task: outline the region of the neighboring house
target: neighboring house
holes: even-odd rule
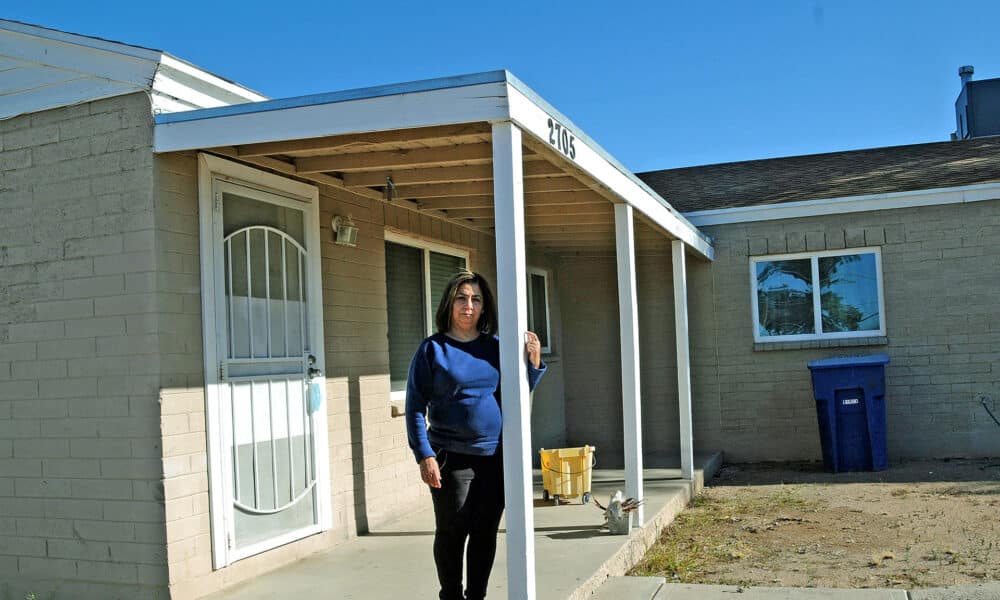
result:
[[[427,503],[402,427],[400,395],[412,347],[428,332],[435,297],[452,270],[464,265],[487,273],[501,296],[504,391],[507,503],[508,587],[515,596],[533,559],[530,463],[539,446],[596,445],[602,466],[625,466],[627,492],[641,497],[643,464],[679,464],[690,479],[693,444],[743,460],[819,459],[819,442],[806,362],[815,357],[874,351],[889,352],[889,457],[1000,455],[978,398],[998,395],[1000,185],[999,142],[983,139],[654,172],[637,179],[557,111],[506,71],[271,101],[161,52],[0,20],[0,540],[0,596],[52,593],[67,597],[197,598],[339,543]],[[543,335],[549,372],[532,400],[520,380],[519,331],[529,327]]]

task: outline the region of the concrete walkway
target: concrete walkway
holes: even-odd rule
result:
[[[664,578],[654,577],[610,577],[590,599],[595,600],[1000,600],[1000,582],[976,585],[947,587],[911,591],[892,589],[843,589],[821,588],[751,587],[666,583]]]
[[[593,504],[583,505],[579,498],[557,506],[541,501],[541,475],[536,471],[534,522],[537,600],[581,600],[589,597],[611,576],[622,575],[641,558],[660,532],[702,487],[705,477],[710,478],[721,465],[721,452],[696,456],[696,481],[681,481],[679,468],[651,468],[644,471],[646,527],[633,529],[630,535],[611,535],[602,527],[603,515]],[[351,600],[393,598],[433,599],[437,597],[436,575],[432,557],[433,517],[428,496],[428,508],[369,534],[207,598],[214,600],[253,600],[297,598]],[[624,489],[624,475],[622,470],[594,469],[592,492],[603,504],[616,489]],[[489,598],[496,600],[506,598],[506,554],[505,537],[502,523],[497,558],[490,584]]]

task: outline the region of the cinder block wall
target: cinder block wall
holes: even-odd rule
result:
[[[1000,407],[1000,368],[996,349],[1000,344],[1000,200],[963,204],[708,227],[702,229],[714,238],[716,261],[709,263],[688,257],[688,270],[695,447],[700,450],[723,449],[730,461],[821,460],[818,428],[807,362],[817,358],[885,352],[892,358],[887,368],[887,440],[890,459],[1000,455],[1000,434],[979,402],[986,395],[991,407]],[[888,339],[861,346],[808,344],[767,350],[754,347],[751,322],[749,256],[872,246],[882,249]],[[617,319],[614,258],[564,259],[560,270],[567,354],[567,430],[570,443],[601,443],[621,452],[620,372],[617,341]],[[656,258],[640,258],[638,272],[643,388],[644,439],[647,455],[676,452],[677,439],[671,270],[667,256],[662,266],[651,268]],[[592,305],[573,301],[573,294],[594,301]],[[610,454],[598,450],[605,465]]]
[[[588,444],[597,446],[597,460],[600,467],[619,468],[623,465],[623,430],[619,325],[616,260],[614,256],[592,256],[588,257],[564,257],[559,264],[559,284],[566,351],[565,368],[567,446]],[[667,254],[638,255],[636,276],[639,314],[643,445],[648,465],[679,464],[678,416],[671,256]]]
[[[184,336],[183,355],[175,357],[185,374],[172,387],[161,389],[164,486],[171,598],[195,598],[248,579],[381,526],[413,510],[430,507],[429,496],[407,444],[403,417],[393,416],[390,401],[384,238],[386,229],[470,250],[470,265],[495,282],[494,239],[488,236],[405,208],[365,198],[340,189],[320,186],[320,216],[324,314],[333,530],[243,560],[217,572],[212,569],[200,319],[198,238],[197,157],[193,152],[156,156],[157,223],[161,223],[158,250],[162,267],[158,281],[170,284],[160,289],[181,295],[175,314]],[[329,223],[334,215],[350,215],[359,229],[357,248],[334,245]],[[561,378],[556,367],[534,401],[561,411]],[[162,349],[164,355],[181,350],[179,346]],[[536,257],[533,264],[544,267],[544,257]]]
[[[980,396],[987,395],[993,407],[999,406],[1000,376],[997,350],[1000,338],[1000,200],[705,228],[715,238],[719,258],[711,268],[699,268],[691,294],[707,295],[714,284],[712,316],[704,350],[698,349],[700,379],[716,369],[719,388],[715,393],[697,394],[699,410],[711,421],[699,427],[704,446],[723,447],[735,459],[807,458],[819,460],[821,454],[807,361],[820,357],[887,352],[892,360],[887,367],[887,440],[890,460],[917,457],[1000,456],[1000,432],[980,404]],[[754,351],[750,318],[749,255],[859,247],[881,246],[888,344],[872,346]]]
[[[157,310],[165,298],[157,294],[154,217],[151,108],[146,94],[136,94],[0,120],[0,597],[23,598],[29,593],[59,598],[164,597],[167,581],[157,391],[166,377],[158,355],[163,346]]]

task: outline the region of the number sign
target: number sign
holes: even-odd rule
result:
[[[554,147],[571,159],[575,159],[576,155],[576,151],[574,143],[576,140],[575,136],[563,125],[551,118],[547,121],[549,132],[548,142]]]

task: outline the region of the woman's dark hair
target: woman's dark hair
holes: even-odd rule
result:
[[[489,335],[495,335],[497,331],[498,319],[496,305],[491,289],[486,279],[480,274],[466,270],[462,270],[456,273],[447,284],[437,309],[435,317],[435,324],[438,332],[446,333],[451,329],[452,309],[460,287],[464,284],[478,284],[482,293],[483,307],[477,326],[480,332]]]

